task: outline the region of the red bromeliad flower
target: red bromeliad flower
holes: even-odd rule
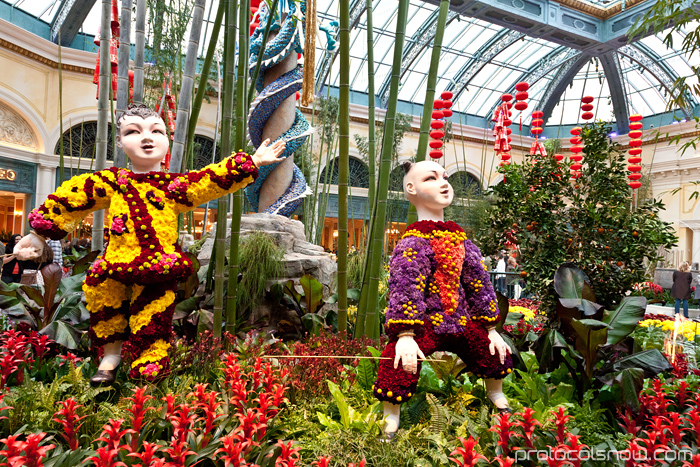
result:
[[[293,447],[293,440],[285,443],[281,440],[275,445],[280,447],[282,450],[279,457],[275,460],[275,467],[296,467],[297,463],[299,460],[299,455],[298,453],[300,449]]]
[[[259,414],[258,409],[247,409],[245,413],[237,413],[236,416],[239,419],[240,425],[234,432],[239,434],[242,443],[249,443],[246,448],[256,444],[253,440],[257,437],[259,439],[263,438],[266,432],[267,424],[259,422]]]
[[[675,444],[677,448],[682,448],[682,441],[684,434],[684,432],[689,429],[681,427],[683,420],[679,414],[674,412],[670,413],[668,418],[663,418],[662,420],[668,423],[662,426],[671,434],[673,443]]]
[[[63,366],[65,364],[71,363],[74,365],[82,361],[82,358],[78,357],[74,354],[70,352],[67,352],[66,355],[59,355],[59,359],[61,360],[59,364],[59,366]]]
[[[95,450],[97,456],[90,457],[87,459],[92,461],[95,467],[126,467],[125,463],[114,460],[118,457],[119,451],[116,449],[109,449],[106,447],[101,447]]]
[[[516,437],[521,437],[525,439],[526,444],[529,449],[535,449],[533,442],[533,438],[534,432],[537,426],[541,426],[541,423],[534,418],[535,411],[529,407],[525,407],[522,413],[519,412],[515,414],[522,417],[523,421],[515,421],[514,426],[522,427],[524,435],[515,434]]]
[[[31,434],[27,436],[27,440],[24,447],[24,451],[25,455],[20,458],[15,460],[18,464],[13,464],[13,461],[9,459],[11,465],[19,465],[26,467],[43,467],[43,460],[46,456],[47,452],[55,448],[55,445],[52,444],[40,446],[40,443],[46,435],[46,433],[42,432],[41,433]]]
[[[355,465],[354,463],[350,463],[348,466],[348,467],[365,467],[365,459],[364,459],[356,466]]]
[[[330,457],[319,457],[318,461],[314,461],[312,464],[313,467],[329,467],[330,465],[330,461],[332,457],[328,456]]]
[[[700,454],[695,454],[692,458],[692,463],[685,460],[682,466],[683,467],[700,467]]]
[[[552,451],[553,455],[549,455],[544,458],[546,462],[548,467],[562,467],[566,465],[570,465],[571,464],[566,458],[565,450],[560,447],[554,447]]]
[[[588,448],[588,446],[584,444],[578,444],[579,436],[568,433],[567,436],[569,442],[569,446],[563,445],[561,446],[569,453],[567,457],[572,459],[571,464],[575,467],[581,467],[582,451]]]
[[[166,418],[171,418],[174,412],[175,398],[174,394],[168,393],[167,395],[160,399],[165,402],[166,402]]]
[[[471,435],[467,441],[463,438],[458,438],[462,445],[462,447],[458,447],[450,454],[453,456],[460,456],[462,460],[450,457],[451,460],[461,467],[473,467],[481,460],[489,460],[483,455],[475,452],[474,449],[478,442],[478,439],[475,441]]]
[[[138,458],[143,464],[136,464],[142,467],[147,467],[152,466],[154,461],[156,461],[155,454],[160,450],[161,446],[155,443],[144,442],[142,446],[143,453],[133,452],[126,455],[128,456]]]
[[[23,441],[18,439],[20,435],[11,435],[4,439],[0,439],[0,442],[6,446],[6,449],[0,450],[0,456],[5,456],[8,460],[20,458],[22,453],[26,447],[27,443]]]
[[[498,463],[499,467],[512,467],[515,461],[514,459],[509,457],[505,457],[505,458],[499,455],[494,459]]]
[[[217,400],[219,393],[214,391],[210,392],[206,392],[206,388],[209,384],[197,384],[195,387],[195,392],[190,393],[187,397],[196,397],[195,403],[197,408],[205,414],[199,419],[205,421],[205,426],[203,430],[202,442],[200,447],[202,448],[207,446],[211,438],[210,433],[213,431],[215,422],[225,415],[221,414],[217,415],[217,408],[223,404]]]
[[[185,442],[189,433],[193,432],[192,428],[197,418],[196,414],[190,410],[193,408],[188,404],[180,404],[178,407],[170,417],[170,421],[173,426],[173,438],[180,442]]]
[[[692,435],[696,440],[700,440],[700,408],[696,405],[691,411],[686,414],[687,415],[686,420],[690,423],[691,427]]]
[[[30,334],[30,340],[33,351],[40,366],[44,356],[48,350],[50,345],[54,343],[47,335],[40,334],[33,330]]]
[[[154,399],[152,396],[145,394],[147,386],[144,387],[133,389],[134,396],[126,399],[132,402],[132,406],[127,411],[131,414],[130,423],[133,430],[130,446],[131,451],[135,453],[138,449],[139,441],[139,435],[142,428],[144,416],[151,410],[156,410],[155,407],[144,407],[148,401]]]
[[[551,411],[550,413],[555,416],[556,433],[555,437],[558,443],[562,444],[565,440],[566,430],[566,424],[572,417],[565,414],[566,410],[562,407],[559,407],[557,411]]]
[[[626,432],[635,436],[636,436],[640,429],[641,430],[642,426],[638,424],[637,418],[633,412],[626,408],[623,416],[618,409],[618,416],[619,414],[624,422],[618,424],[626,431]]]
[[[165,465],[168,467],[186,467],[186,456],[195,455],[196,452],[189,450],[189,443],[185,440],[177,440],[175,436],[171,439],[172,445],[163,449],[163,451],[171,457],[171,461]]]
[[[234,435],[232,434],[220,438],[223,447],[215,451],[214,456],[215,457],[220,453],[225,454],[218,459],[223,460],[225,467],[240,467],[248,465],[243,457],[243,453],[244,447]]]
[[[54,421],[62,425],[63,429],[61,435],[66,441],[68,443],[71,450],[77,450],[79,447],[77,433],[82,425],[77,423],[79,422],[87,416],[78,417],[76,414],[76,409],[84,406],[80,405],[77,405],[76,399],[72,397],[59,403],[64,407],[58,410],[54,415],[53,421]]]
[[[690,405],[689,403],[690,399],[691,401],[688,389],[688,383],[684,380],[680,380],[678,390],[676,391],[676,395],[678,400],[677,405],[677,409],[680,411],[684,411],[686,407],[686,404]]]
[[[512,428],[515,425],[509,420],[510,416],[509,412],[496,415],[497,424],[488,430],[497,433],[498,437],[497,445],[501,450],[503,455],[508,455],[509,451],[509,440],[514,434]]]
[[[94,441],[102,441],[106,443],[109,448],[119,451],[123,448],[128,446],[124,444],[121,444],[121,441],[128,432],[132,434],[137,433],[132,429],[121,429],[122,424],[124,423],[124,419],[109,419],[108,423],[103,426],[103,430],[100,437]]]

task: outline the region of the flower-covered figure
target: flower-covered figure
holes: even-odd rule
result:
[[[177,215],[189,211],[208,201],[236,191],[252,182],[258,176],[258,167],[278,162],[285,146],[282,141],[271,146],[265,141],[253,156],[238,152],[218,163],[184,174],[162,172],[160,166],[169,146],[165,123],[152,109],[142,105],[132,106],[117,120],[117,145],[123,149],[131,161],[133,170],[115,167],[97,172],[74,177],[63,184],[38,208],[29,215],[29,222],[34,231],[19,242],[18,249],[41,244],[44,238],[60,239],[75,229],[80,221],[92,211],[109,208],[110,241],[103,255],[95,261],[89,271],[83,286],[90,318],[90,335],[92,346],[104,346],[104,357],[91,382],[96,384],[113,383],[124,341],[132,361],[130,377],[153,380],[169,371],[168,349],[177,283],[193,274],[193,266],[178,244]]]
[[[509,411],[508,404],[502,390],[502,378],[511,372],[512,364],[510,349],[494,328],[499,315],[495,294],[479,250],[466,236],[465,232],[454,222],[444,222],[444,208],[451,204],[454,194],[444,168],[435,162],[424,161],[413,164],[405,162],[404,195],[416,208],[419,220],[409,226],[394,250],[390,264],[389,295],[386,329],[390,339],[382,355],[391,359],[380,361],[378,378],[373,387],[375,396],[384,402],[385,434],[391,439],[399,427],[400,404],[411,398],[415,393],[420,371],[419,357],[423,359],[436,351],[448,351],[457,354],[465,363],[469,371],[485,379],[488,396],[500,411]]]

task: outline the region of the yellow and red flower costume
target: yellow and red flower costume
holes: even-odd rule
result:
[[[131,376],[151,379],[169,369],[168,352],[177,283],[193,274],[193,266],[178,244],[177,216],[211,200],[236,191],[255,180],[259,172],[250,155],[240,152],[220,162],[186,174],[157,172],[135,173],[123,168],[113,168],[75,177],[62,184],[41,206],[30,213],[29,224],[41,235],[54,239],[61,239],[76,228],[79,222],[92,211],[109,208],[111,218],[109,243],[104,254],[94,262],[83,285],[88,309],[91,317],[90,335],[93,347],[117,341],[127,341],[127,350],[133,359]]]
[[[467,370],[483,378],[501,379],[512,370],[512,360],[509,354],[501,365],[498,353],[491,356],[487,328],[496,324],[499,314],[495,294],[479,250],[466,236],[465,232],[454,222],[420,221],[410,225],[394,249],[390,264],[389,294],[386,330],[390,338],[382,356],[390,358],[380,361],[378,378],[374,386],[374,394],[379,400],[399,403],[407,401],[415,392],[420,373],[420,362],[416,374],[407,373],[400,365],[394,369],[395,351],[399,333],[413,330],[415,340],[426,357],[438,350],[456,353],[467,366]]]

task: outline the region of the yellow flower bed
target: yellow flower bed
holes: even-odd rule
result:
[[[513,306],[509,307],[509,312],[512,313],[520,313],[524,315],[525,322],[526,321],[530,321],[534,319],[535,315],[536,314],[534,310],[520,306]]]
[[[694,341],[696,334],[700,328],[700,324],[692,321],[679,322],[677,332],[679,336],[681,335],[690,342]],[[665,332],[673,332],[676,321],[674,320],[661,320],[649,319],[638,322],[639,327],[656,327],[660,328]]]

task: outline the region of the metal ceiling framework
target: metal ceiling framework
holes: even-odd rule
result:
[[[60,35],[61,46],[70,46],[80,30],[82,25],[97,0],[62,0],[59,9],[52,22],[51,27],[51,39],[54,43],[58,43]]]

